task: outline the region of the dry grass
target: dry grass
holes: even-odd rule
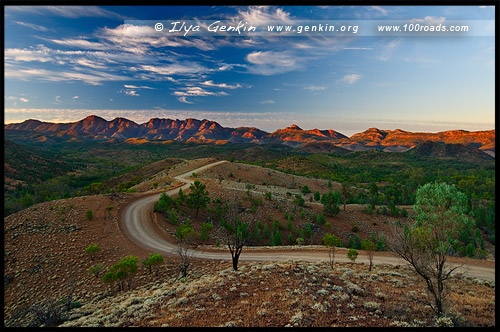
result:
[[[372,272],[368,272],[368,266],[360,264],[336,264],[334,271],[325,263],[296,262],[278,262],[241,264],[239,271],[233,271],[229,262],[216,264],[208,262],[200,264],[184,282],[161,278],[165,283],[153,283],[96,303],[91,303],[73,311],[72,319],[62,326],[164,326],[203,327],[220,326],[237,327],[314,326],[432,326],[451,322],[463,326],[495,326],[494,286],[463,278],[454,278],[451,284],[448,309],[450,319],[446,318],[437,323],[430,309],[418,301],[412,300],[412,296],[421,300],[425,298],[424,285],[407,267],[375,266]],[[349,291],[352,284],[361,289],[361,293]],[[394,280],[401,282],[404,287],[396,287]]]

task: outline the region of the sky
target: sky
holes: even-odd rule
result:
[[[304,129],[332,129],[349,136],[372,127],[381,129],[434,132],[459,129],[473,131],[494,129],[495,95],[494,26],[495,10],[493,6],[234,6],[98,6],[5,6],[5,100],[4,123],[15,123],[30,119],[52,122],[74,122],[92,114],[110,120],[121,116],[142,124],[155,117],[177,119],[195,118],[213,120],[227,127],[252,126],[269,132],[295,124]],[[200,31],[206,31],[207,25],[219,21],[219,25],[236,26],[238,22],[264,29],[268,25],[282,25],[305,21],[312,25],[335,20],[352,26],[371,21],[386,23],[396,20],[409,24],[479,24],[490,32],[482,35],[459,33],[455,35],[368,33],[360,27],[358,33],[274,34],[249,32],[189,33],[180,35],[169,31],[171,22],[199,23]],[[155,21],[165,23],[162,31],[155,30]]]

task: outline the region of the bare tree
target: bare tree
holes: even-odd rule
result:
[[[219,235],[227,245],[231,253],[233,268],[237,272],[239,258],[244,246],[248,243],[251,227],[258,218],[259,213],[245,213],[244,209],[240,209],[235,202],[231,202],[226,204],[224,217],[223,216],[219,230]]]
[[[369,271],[371,271],[373,264],[373,259],[375,250],[376,252],[377,247],[376,243],[375,243],[369,239],[364,239],[361,244],[363,249],[367,255],[369,260]]]
[[[190,268],[192,259],[192,254],[189,249],[183,243],[179,243],[178,245],[177,252],[181,260],[178,267],[179,267],[179,271],[181,275],[181,279],[187,277],[189,266]]]

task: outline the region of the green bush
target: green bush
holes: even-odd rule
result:
[[[152,268],[161,264],[164,262],[164,259],[162,255],[160,254],[150,254],[150,256],[146,258],[146,259],[142,261],[142,264],[148,268],[150,274],[151,272],[152,274]]]
[[[301,192],[304,194],[312,193],[311,192],[311,191],[307,185],[305,185],[301,188]]]
[[[348,254],[347,252],[347,257],[354,263],[358,255],[358,253],[356,249],[351,249],[353,248],[349,249]]]
[[[199,236],[199,237],[201,241],[205,241],[208,240],[209,235],[209,231],[213,229],[213,225],[209,223],[203,223],[202,226]]]
[[[88,220],[92,220],[93,218],[93,214],[92,210],[88,209],[86,212],[86,216]]]
[[[92,244],[88,246],[84,251],[90,256],[91,260],[95,260],[94,259],[97,253],[98,252],[100,251],[100,247],[96,244]]]
[[[103,264],[100,264],[100,263],[93,266],[88,269],[88,273],[93,275],[97,278],[98,278],[100,273],[102,272],[104,268]]]

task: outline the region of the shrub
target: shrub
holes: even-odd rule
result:
[[[348,254],[347,252],[347,257],[354,263],[358,255],[358,253],[356,249],[351,249],[353,248],[349,249]]]
[[[176,211],[174,208],[171,208],[168,217],[168,221],[173,225],[177,225],[179,221],[177,212]]]
[[[103,264],[101,264],[99,263],[89,268],[88,271],[89,274],[93,274],[96,278],[98,278],[100,273],[102,272],[104,268]]]
[[[271,240],[271,245],[274,246],[281,246],[282,244],[282,236],[280,231],[276,231]]]
[[[92,244],[88,246],[84,251],[90,256],[91,260],[94,260],[96,254],[100,251],[100,247],[96,244]]]
[[[190,237],[195,236],[195,232],[192,228],[188,220],[185,224],[181,224],[176,230],[176,237],[182,242],[183,242],[189,239]]]
[[[141,262],[141,263],[149,269],[149,273],[152,273],[152,268],[155,266],[159,265],[164,262],[164,259],[162,255],[160,254],[150,254],[150,256]]]
[[[296,196],[295,194],[295,199],[294,201],[297,205],[301,207],[304,206],[305,202],[305,201],[301,195],[297,194]]]
[[[305,185],[301,188],[301,192],[304,194],[307,194],[311,192],[311,191],[307,185]]]
[[[208,232],[213,229],[213,225],[209,223],[203,223],[202,226],[199,237],[201,241],[205,241],[208,240]]]
[[[369,302],[365,302],[363,305],[363,307],[369,311],[375,311],[379,309],[380,308],[380,304],[376,302],[370,301]]]
[[[299,236],[296,240],[296,242],[298,245],[302,245],[304,243],[304,239],[300,237]]]
[[[126,279],[129,291],[131,288],[131,281],[133,276],[136,272],[138,268],[137,261],[138,263],[138,257],[134,256],[127,256],[118,263],[110,267],[108,271],[102,278],[105,283],[112,283],[117,282],[120,290],[124,289],[123,285],[123,281]]]
[[[88,220],[92,220],[93,218],[93,214],[92,210],[88,209],[86,212],[86,216]]]

